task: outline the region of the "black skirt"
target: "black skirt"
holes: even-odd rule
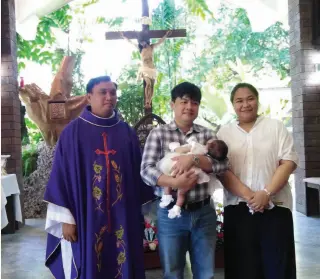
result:
[[[224,219],[225,255],[225,279],[296,279],[296,270],[293,223],[292,212],[286,208],[276,206],[270,210],[265,210],[264,213],[250,213],[246,203],[241,203],[238,205],[230,205],[225,208]]]

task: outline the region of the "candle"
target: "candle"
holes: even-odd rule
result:
[[[20,77],[20,88],[23,88],[24,86],[24,78],[22,77]]]

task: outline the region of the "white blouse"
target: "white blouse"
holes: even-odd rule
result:
[[[270,183],[275,172],[279,164],[280,160],[290,160],[298,164],[298,156],[295,150],[292,137],[281,121],[275,119],[271,119],[263,116],[259,116],[249,133],[244,130],[235,122],[222,126],[217,134],[218,138],[226,142],[229,149],[228,156],[231,165],[231,169],[238,178],[246,185],[254,191],[262,190]],[[290,186],[288,183],[278,193],[271,198],[275,205],[286,207],[292,210],[292,196]],[[225,206],[230,205],[235,205],[244,200],[236,196],[225,190]]]

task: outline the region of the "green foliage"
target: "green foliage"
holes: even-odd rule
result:
[[[208,93],[206,95],[205,93],[204,99],[202,103],[210,110],[215,112],[216,116],[220,119],[221,119],[227,110],[227,105],[225,100],[223,97],[216,94],[212,94]]]
[[[41,134],[39,129],[34,122],[33,122],[28,118],[26,117],[24,118],[28,132],[28,139],[25,139],[22,143],[22,145],[26,145],[30,143],[31,145],[35,145],[39,143],[39,142],[43,140],[43,138]]]
[[[263,32],[253,32],[245,9],[231,9],[222,5],[215,20],[208,20],[212,26],[212,33],[208,34],[206,47],[203,48],[201,55],[195,56],[187,72],[190,79],[197,84],[201,85],[204,97],[203,108],[204,113],[203,118],[212,126],[213,123],[222,124],[229,120],[225,118],[228,109],[226,105],[230,91],[235,84],[242,81],[249,81],[256,80],[275,71],[281,80],[289,76],[289,55],[288,32],[284,30],[281,23],[276,23]]]
[[[18,68],[19,71],[25,67],[24,61],[28,60],[42,64],[48,64],[52,66],[53,71],[56,71],[60,63],[63,56],[60,51],[54,48],[55,38],[51,31],[51,27],[55,27],[67,32],[71,23],[72,17],[69,13],[70,8],[69,5],[65,5],[65,6],[58,10],[52,13],[47,16],[41,18],[37,28],[37,32],[35,40],[30,41],[24,40],[17,32],[17,46]]]
[[[211,17],[213,17],[213,14],[206,3],[206,0],[184,0],[185,5],[187,6],[190,13],[197,16],[202,17],[200,18],[205,19],[207,14]]]
[[[127,123],[133,126],[144,116],[144,110],[143,87],[142,82],[137,83],[136,78],[136,74],[138,70],[136,65],[132,65],[124,69],[121,73],[119,81],[119,90],[121,94],[118,99],[117,107],[122,116]]]
[[[23,149],[22,154],[23,176],[26,177],[27,177],[33,172],[37,169],[37,162],[38,154],[37,150],[36,145],[31,145],[26,148]]]
[[[161,116],[167,112],[169,108],[170,92],[173,87],[178,83],[182,81],[182,77],[180,72],[181,64],[181,55],[185,44],[190,40],[187,38],[177,38],[173,39],[167,39],[164,44],[155,50],[154,55],[154,62],[158,72],[158,76],[154,88],[153,112]],[[152,18],[153,20],[152,29],[164,29],[162,30],[172,29],[185,28],[185,11],[181,8],[176,8],[173,0],[164,0],[154,11]]]
[[[97,17],[96,22],[96,23],[101,24],[107,24],[109,29],[116,28],[117,28],[123,24],[124,20],[124,18],[122,17],[118,17],[110,19],[107,19],[103,17]]]
[[[91,5],[95,4],[99,2],[99,0],[91,0],[89,1],[88,1],[81,6],[84,8],[85,8]]]
[[[83,55],[82,51],[78,49],[73,53],[68,49],[61,49],[57,47],[56,40],[50,28],[57,28],[68,34],[70,31],[70,24],[77,14],[83,14],[85,8],[100,1],[98,0],[91,0],[79,5],[72,10],[68,4],[48,15],[41,18],[37,28],[37,32],[35,40],[30,41],[24,40],[17,32],[17,47],[18,67],[18,71],[25,68],[25,61],[32,61],[41,64],[46,64],[51,65],[53,73],[57,71],[62,59],[66,55],[76,55],[79,62],[79,56]],[[83,40],[90,41],[85,35]],[[85,25],[85,22],[79,22],[79,24]],[[79,89],[75,89],[75,92],[80,91]],[[78,96],[78,93],[74,94]]]
[[[281,23],[276,23],[263,32],[253,32],[246,11],[242,9],[231,9],[223,5],[214,20],[205,0],[184,0],[185,7],[175,7],[175,0],[163,0],[153,12],[151,29],[171,29],[184,28],[188,30],[186,38],[167,39],[160,47],[155,50],[154,59],[158,74],[154,89],[153,112],[161,116],[167,115],[169,110],[170,90],[177,84],[185,80],[189,80],[203,87],[203,109],[206,113],[205,118],[208,123],[221,123],[227,109],[227,96],[235,83],[252,77],[257,78],[274,71],[283,79],[287,77],[289,72],[289,58],[288,33],[283,27]],[[18,45],[19,67],[23,67],[25,59],[49,64],[56,69],[67,50],[54,50],[55,39],[50,31],[50,27],[57,27],[67,31],[73,14],[69,11],[69,5],[41,19],[36,40],[31,42],[25,42],[18,36]],[[128,65],[123,69],[118,81],[120,94],[118,108],[125,120],[133,125],[143,116],[143,89],[142,82],[137,82],[136,78],[138,70],[137,65]],[[197,27],[194,15],[203,19],[207,18],[212,27],[204,43],[203,52],[198,56],[195,51],[193,61],[186,66],[182,64],[182,55],[185,49],[194,46],[198,50],[198,45],[202,38],[197,38],[195,32]],[[77,57],[76,68],[73,76],[74,82],[73,95],[81,95],[85,90],[80,65],[83,54],[80,50],[74,53]],[[110,30],[117,30],[125,22],[123,17],[108,19],[97,17],[96,24],[107,24]],[[86,6],[97,2],[100,0],[89,0],[73,13],[82,13]],[[135,51],[132,55],[132,61],[136,62],[141,59],[139,52]],[[153,43],[159,39],[154,39]]]
[[[84,52],[80,50],[78,50],[74,53],[71,54],[76,57],[75,66],[72,75],[73,80],[73,84],[71,92],[71,95],[75,96],[80,95],[82,95],[86,93],[86,85],[84,81],[84,76],[82,72],[81,67],[82,58],[84,54]]]
[[[272,109],[270,105],[269,105],[265,107],[260,106],[259,109],[259,114],[266,116],[270,116],[272,115],[276,118],[282,121],[286,127],[288,127],[292,126],[292,104],[286,99],[280,98],[279,103],[272,103]]]
[[[180,63],[179,59],[181,55],[186,39],[168,39],[158,48],[154,51],[154,62],[156,66],[158,74],[154,89],[153,108],[153,112],[160,116],[166,115],[169,110],[170,98],[170,89],[182,80],[181,76],[179,72],[180,67]],[[118,82],[121,93],[118,104],[119,111],[127,122],[133,125],[144,116],[143,99],[143,83],[137,80],[138,66],[129,65],[125,67],[120,75]],[[176,9],[175,5],[173,0],[163,0],[155,10],[152,16],[152,24],[151,29],[176,29],[185,27],[185,14],[182,8]],[[138,51],[132,52],[132,61],[137,62],[141,59]],[[119,18],[115,25],[120,25],[123,23]],[[156,39],[151,41],[154,43],[159,40]]]
[[[235,63],[239,60],[245,66],[249,64],[254,76],[257,76],[262,73],[268,71],[275,70],[281,79],[287,78],[289,72],[289,54],[288,33],[279,22],[271,26],[263,32],[253,32],[245,9],[232,9],[222,6],[219,12],[219,16],[216,20],[212,21],[213,32],[209,38],[210,43],[209,47],[204,49],[202,55],[196,58],[194,66],[189,71],[195,73],[197,80],[203,81],[203,71],[217,69],[213,75],[215,87],[219,89],[225,88],[225,83],[235,78],[241,79],[240,73],[231,69],[229,61]]]

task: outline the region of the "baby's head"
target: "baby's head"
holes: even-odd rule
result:
[[[227,157],[228,151],[228,147],[224,141],[220,140],[209,140],[207,143],[208,153],[211,157],[219,161],[222,161],[226,159]]]

